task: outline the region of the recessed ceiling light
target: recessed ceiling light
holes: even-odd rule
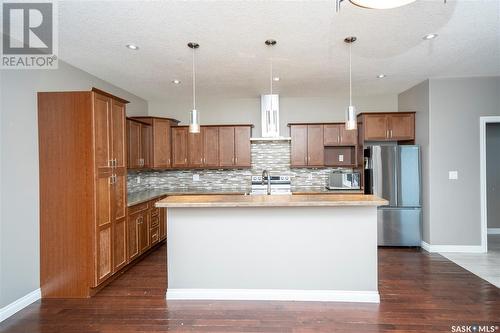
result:
[[[439,35],[435,34],[428,34],[423,37],[424,40],[429,40],[434,39]]]
[[[172,83],[177,85],[181,83],[181,81],[177,79],[173,80],[172,79]]]
[[[277,81],[275,82],[280,81],[280,77],[273,77],[273,81]]]
[[[133,44],[127,44],[126,47],[132,50],[138,50],[139,48],[137,45]]]
[[[376,76],[378,77],[377,78],[381,79],[386,77],[386,75],[384,74],[380,74]]]

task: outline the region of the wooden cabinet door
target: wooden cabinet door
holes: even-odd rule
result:
[[[344,125],[340,125],[340,144],[343,145],[350,145],[354,146],[358,144],[358,131],[356,130],[347,130]]]
[[[230,167],[234,166],[234,154],[235,148],[234,131],[234,127],[219,127],[219,165],[222,167]]]
[[[389,138],[392,140],[414,140],[415,136],[415,114],[391,114],[387,116],[388,118]]]
[[[159,229],[159,236],[160,240],[162,240],[166,238],[167,234],[167,208],[160,208],[160,219],[159,224],[160,222]]]
[[[324,127],[324,133],[323,142],[324,146],[333,146],[338,145],[340,144],[341,136],[341,125],[337,124],[325,124]]]
[[[186,167],[188,164],[187,148],[188,142],[188,127],[172,127],[172,153],[173,157],[172,164],[173,167]]]
[[[140,168],[141,144],[141,127],[140,123],[131,120],[127,120],[127,129],[128,135],[127,139],[128,143],[128,168]]]
[[[112,100],[111,124],[112,132],[111,142],[112,148],[112,157],[114,161],[114,167],[125,168],[127,164],[126,157],[126,121],[125,104],[114,100]]]
[[[128,217],[128,258],[129,262],[139,256],[139,227],[143,220],[143,214],[137,213]]]
[[[171,141],[171,126],[170,121],[163,119],[153,119],[153,143],[152,141],[153,148],[153,155],[152,168],[166,168],[171,167],[171,146],[173,145]]]
[[[309,166],[324,166],[324,153],[323,138],[324,136],[323,125],[307,125],[307,152],[308,158],[307,156]]]
[[[215,167],[219,166],[219,127],[202,127],[201,131],[203,136],[203,161],[204,166],[211,167]]]
[[[96,202],[95,249],[95,265],[94,269],[95,273],[94,282],[94,287],[98,285],[109,277],[113,272],[113,248],[112,244],[113,238],[113,214],[112,210],[113,190],[113,175],[111,172],[105,173],[104,172],[99,174],[96,180]]]
[[[141,141],[140,148],[141,154],[140,154],[143,161],[143,167],[146,168],[150,168],[152,165],[151,153],[152,147],[151,143],[152,139],[152,127],[149,125],[141,124]]]
[[[376,115],[364,115],[364,139],[367,141],[383,141],[388,139],[388,132],[387,115],[380,115],[374,114]]]
[[[199,167],[203,166],[203,136],[200,130],[200,133],[188,133],[188,142],[187,146],[188,162],[189,167]]]
[[[291,135],[291,166],[298,166],[298,167],[307,165],[307,125],[291,125],[290,131]]]
[[[234,128],[234,142],[235,152],[234,165],[238,167],[251,167],[251,145],[250,140],[251,132],[251,128],[247,126],[239,126]]]
[[[150,223],[149,218],[149,211],[145,211],[141,213],[142,217],[138,226],[138,235],[139,243],[138,241],[139,247],[139,254],[143,253],[148,249],[150,244],[149,239],[149,227]]]
[[[107,97],[94,93],[93,95],[94,131],[94,152],[95,166],[98,172],[104,171],[104,172],[108,171],[112,163],[112,151],[111,114],[111,99]]]
[[[127,193],[126,187],[127,183],[127,176],[125,168],[116,168],[115,171],[112,187],[112,206],[113,228],[113,237],[112,241],[113,251],[113,272],[116,272],[126,265],[128,261],[127,248],[127,201],[126,197]]]

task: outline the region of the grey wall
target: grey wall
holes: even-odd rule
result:
[[[127,107],[129,115],[147,115],[147,102],[142,99],[87,73],[60,61],[58,70],[5,70],[0,72],[1,82],[1,179],[0,278],[0,308],[25,295],[39,288],[39,239],[38,146],[37,106],[36,93],[42,91],[89,90],[94,86],[124,98],[131,102]]]
[[[487,184],[487,222],[488,228],[500,228],[500,151],[500,123],[491,123],[486,125],[486,134]]]
[[[289,136],[288,122],[330,122],[343,121],[345,117],[345,109],[348,104],[347,96],[340,95],[333,95],[329,97],[287,97],[283,95],[280,98],[280,136]],[[201,96],[197,101],[197,108],[200,113],[200,120],[202,124],[250,123],[255,125],[251,136],[256,137],[261,137],[260,114],[260,95],[253,98],[209,98]],[[353,101],[359,112],[390,112],[397,111],[398,107],[397,94],[392,95],[382,95],[354,97]],[[190,98],[181,103],[169,103],[149,101],[149,114],[156,116],[166,116],[176,118],[186,125],[192,107]]]
[[[399,94],[398,99],[398,111],[416,111],[416,144],[421,145],[422,177],[422,200],[423,222],[423,239],[426,243],[430,243],[430,197],[431,199],[429,176],[430,163],[429,154],[429,81],[427,80]]]
[[[480,202],[479,119],[482,116],[500,115],[500,77],[483,78],[430,79],[430,86],[430,176],[432,204],[430,208],[431,228],[431,244],[450,245],[480,245],[481,241],[480,225]],[[459,180],[448,180],[448,174],[449,170],[457,170],[459,174]]]

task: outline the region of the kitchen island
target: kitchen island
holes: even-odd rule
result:
[[[279,300],[314,301],[379,302],[377,271],[377,206],[386,205],[387,201],[371,195],[316,195],[283,195],[277,196],[255,195],[215,195],[169,196],[158,202],[155,206],[167,208],[168,287],[166,296],[168,300]]]

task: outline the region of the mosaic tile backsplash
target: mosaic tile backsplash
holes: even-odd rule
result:
[[[211,169],[191,170],[176,170],[129,172],[128,177],[128,192],[132,193],[144,190],[155,189],[181,189],[185,188],[196,189],[249,189],[251,185],[251,175],[262,175],[262,170],[267,169],[273,175],[287,175],[291,176],[292,189],[311,188],[324,189],[328,173],[334,168],[319,168],[315,169],[291,168],[290,163],[291,146],[289,141],[263,141],[251,143],[252,167],[248,169],[215,170]],[[193,181],[193,174],[199,175],[199,181]],[[140,183],[136,182],[139,176]]]

